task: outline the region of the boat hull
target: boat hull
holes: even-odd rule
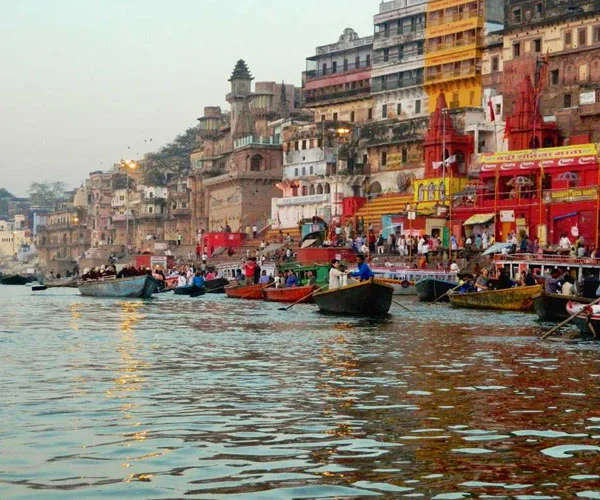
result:
[[[174,289],[174,294],[178,295],[182,295],[192,297],[197,297],[206,293],[206,289],[202,287],[198,287],[191,285],[186,285],[184,286],[179,286]]]
[[[232,298],[250,300],[263,300],[263,289],[267,287],[261,283],[257,285],[241,286],[236,286],[236,285],[225,287],[225,292],[228,298]]]
[[[447,293],[457,287],[457,283],[444,281],[430,278],[425,279],[420,281],[415,286],[419,300],[425,302],[431,302],[443,297],[439,301],[449,301]]]
[[[454,307],[493,310],[518,311],[531,311],[533,308],[534,297],[542,292],[542,285],[534,285],[536,286],[516,287],[507,289],[482,292],[475,292],[462,294],[457,292],[448,293],[450,302]]]
[[[593,300],[580,297],[576,297],[557,294],[549,294],[544,292],[534,298],[534,309],[541,321],[558,322],[567,319],[570,315],[567,311],[567,306],[569,302],[578,302],[584,304],[590,304]]]
[[[393,288],[393,295],[412,296],[417,295],[417,289],[415,283],[410,282],[406,280],[397,280],[385,278],[378,278],[378,281],[390,286]]]
[[[573,324],[577,327],[583,339],[589,339],[600,340],[600,314],[585,310],[589,303],[583,303],[579,301],[579,303],[569,302],[566,307],[566,311],[570,316],[581,310],[581,313],[572,320]]]
[[[325,313],[350,315],[355,316],[378,316],[387,314],[391,306],[393,294],[393,287],[374,279],[356,284],[350,285],[336,289],[317,293],[313,296],[314,300],[321,311]]]
[[[70,278],[63,278],[51,280],[47,280],[43,283],[49,288],[78,288],[78,277],[72,277]]]
[[[310,285],[308,286],[286,288],[274,288],[268,287],[263,292],[265,300],[269,302],[300,303],[307,303],[313,300],[311,293],[317,288],[314,286]]]
[[[229,281],[224,278],[216,278],[218,279],[209,280],[205,281],[205,285],[206,293],[225,293],[225,287],[229,285]]]
[[[78,286],[80,293],[85,296],[121,298],[150,298],[157,287],[158,283],[153,277],[147,275],[117,279],[93,280],[80,283]]]
[[[7,285],[24,285],[30,281],[27,277],[19,275],[13,275],[9,276],[5,276],[1,278],[0,279],[0,284]]]

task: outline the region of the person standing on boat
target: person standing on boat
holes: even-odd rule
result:
[[[332,267],[329,272],[329,290],[333,290],[341,287],[341,278],[346,274],[340,270],[340,261],[334,258],[331,262]]]
[[[205,279],[202,272],[198,271],[195,275],[192,281],[192,286],[196,287],[197,288],[204,288],[205,284]]]
[[[368,265],[365,260],[365,255],[357,255],[358,266],[358,270],[350,273],[350,276],[359,278],[361,282],[371,279],[374,275],[372,271]]]

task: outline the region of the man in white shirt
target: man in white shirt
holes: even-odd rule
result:
[[[452,261],[451,265],[450,266],[450,271],[453,272],[459,272],[459,267],[455,261]]]
[[[339,270],[340,265],[340,261],[336,259],[331,260],[332,267],[329,272],[329,290],[337,289],[342,285],[341,278],[347,274]]]

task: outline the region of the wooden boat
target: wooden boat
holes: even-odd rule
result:
[[[579,330],[582,337],[587,338],[592,338],[596,340],[600,339],[600,306],[597,305],[593,306],[583,303],[569,302],[566,307],[566,313],[570,316],[578,312],[581,313],[572,320]]]
[[[269,285],[259,284],[254,285],[250,285],[244,286],[232,285],[225,287],[225,292],[228,298],[233,298],[251,300],[263,300],[263,290]]]
[[[571,302],[576,302],[586,304],[593,302],[593,299],[589,299],[581,297],[570,296],[558,294],[551,294],[543,292],[534,298],[534,308],[540,320],[545,321],[550,321],[559,322],[568,318],[567,305]]]
[[[324,291],[314,294],[314,300],[321,311],[326,313],[352,315],[357,316],[375,316],[387,314],[391,306],[394,288],[377,280],[372,278],[370,280],[355,284],[348,285],[337,289]]]
[[[540,284],[535,286],[515,287],[506,289],[466,293],[452,292],[448,294],[450,302],[454,307],[495,310],[524,311],[528,311],[532,310],[533,306],[534,297],[540,294],[543,288]]]
[[[312,302],[313,298],[311,294],[318,287],[311,285],[297,287],[283,288],[266,287],[263,291],[265,300],[269,302],[277,302],[294,303],[300,301],[299,303],[305,303]]]
[[[138,276],[118,279],[112,278],[86,281],[79,283],[78,288],[81,294],[85,296],[125,298],[127,297],[150,298],[157,287],[158,283],[155,279],[148,275]]]
[[[31,287],[31,290],[34,291],[45,291],[48,287],[49,286],[37,284],[33,284]]]
[[[457,283],[431,278],[426,278],[415,284],[419,300],[425,302],[431,302],[436,300],[443,296],[443,297],[440,301],[449,301],[447,293],[457,287]]]
[[[1,278],[0,279],[0,284],[7,285],[24,285],[31,281],[28,277],[20,275],[8,275]]]
[[[229,285],[229,280],[222,278],[215,278],[217,279],[209,280],[205,281],[206,293],[225,293],[225,287]]]
[[[455,282],[455,287],[458,282],[457,273],[452,271],[425,269],[401,268],[372,268],[376,279],[393,287],[394,289],[394,295],[418,295],[416,284],[421,281],[427,279],[434,279],[449,282]]]
[[[62,278],[49,280],[45,280],[44,284],[49,288],[77,288],[78,284],[78,277],[69,277],[67,278]]]
[[[182,285],[184,286],[179,286],[174,289],[174,294],[179,295],[184,295],[189,296],[193,298],[206,294],[206,289],[203,287],[199,287],[192,285]]]

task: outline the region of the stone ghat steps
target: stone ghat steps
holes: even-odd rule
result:
[[[287,238],[288,232],[293,241],[297,242],[301,239],[300,234],[300,230],[297,228],[299,227],[289,228],[290,229],[283,228],[282,231],[284,238]],[[270,243],[278,243],[280,238],[279,229],[269,229],[265,234],[264,238]]]
[[[357,211],[353,218],[364,218],[365,223],[365,227],[372,225],[381,230],[381,217],[385,215],[394,215],[405,211],[407,203],[413,202],[413,194],[410,195],[387,195],[381,196],[369,201]]]

